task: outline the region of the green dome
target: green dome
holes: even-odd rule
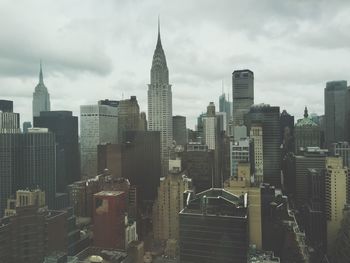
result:
[[[317,127],[319,125],[315,123],[312,119],[308,117],[308,111],[306,106],[304,112],[304,117],[303,119],[299,119],[296,124],[295,127],[302,127],[309,126],[313,126]]]

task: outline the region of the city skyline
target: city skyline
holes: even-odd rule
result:
[[[196,119],[213,97],[218,107],[218,98],[221,93],[221,82],[225,82],[225,91],[231,91],[231,73],[237,69],[251,69],[255,76],[255,103],[263,102],[279,106],[298,118],[302,117],[302,110],[306,104],[311,112],[323,114],[323,91],[327,81],[349,79],[349,67],[343,57],[349,53],[346,47],[349,41],[345,34],[349,26],[346,16],[349,6],[344,6],[342,1],[330,4],[323,2],[294,3],[290,1],[272,4],[267,1],[258,4],[259,8],[249,9],[249,3],[240,3],[240,10],[230,8],[240,2],[228,1],[216,8],[207,0],[200,6],[191,3],[185,6],[180,3],[161,4],[156,1],[132,5],[110,2],[99,5],[89,1],[82,9],[71,8],[69,2],[52,3],[40,2],[35,4],[29,1],[19,9],[10,3],[2,3],[4,25],[0,53],[4,58],[0,66],[1,71],[0,82],[4,99],[14,100],[14,111],[21,114],[21,122],[31,120],[31,113],[27,110],[30,106],[32,93],[37,82],[39,60],[43,60],[44,81],[49,90],[53,110],[72,110],[74,115],[79,115],[79,105],[96,103],[99,99],[121,99],[136,95],[142,112],[147,110],[147,85],[149,78],[150,58],[154,49],[157,15],[161,14],[163,45],[166,51],[169,69],[172,73],[169,82],[173,84],[173,115],[183,115],[187,117],[188,127],[193,128]],[[245,12],[245,19],[237,19],[239,12]],[[18,15],[23,18],[20,22],[13,19]],[[332,17],[327,16],[330,6],[332,10]],[[44,8],[48,12],[40,12]]]

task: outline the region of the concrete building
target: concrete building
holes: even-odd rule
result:
[[[257,123],[253,123],[251,127],[250,132],[250,137],[253,142],[254,150],[254,164],[255,170],[253,171],[254,173],[254,181],[258,184],[262,183],[263,181],[264,162],[263,153],[263,132],[262,125]]]
[[[343,211],[345,207],[346,203],[346,196],[348,169],[343,167],[343,162],[341,157],[327,157],[326,160],[325,187],[325,208],[327,223],[327,250],[330,255],[332,250],[335,243],[338,232],[340,229],[343,218]]]
[[[173,119],[173,138],[177,145],[186,145],[187,141],[187,133],[186,122],[186,118],[185,116],[181,116],[177,115],[172,117]]]
[[[156,48],[154,52],[150,76],[150,83],[148,86],[148,129],[151,131],[159,131],[161,138],[161,151],[162,173],[167,175],[168,169],[169,151],[171,147],[173,138],[172,115],[172,95],[171,86],[169,83],[169,74],[165,54],[161,44],[159,21],[158,22],[158,38]]]
[[[32,123],[30,122],[23,122],[22,126],[23,128],[23,133],[27,133],[28,131],[28,129],[32,128]]]
[[[349,131],[350,101],[350,94],[349,90],[347,86],[347,81],[341,80],[343,81],[335,81],[327,82],[324,92],[325,118],[325,134],[326,146],[329,147],[333,143],[340,141],[349,141]]]
[[[119,101],[118,110],[118,143],[121,143],[123,140],[124,132],[127,131],[139,130],[140,126],[140,111],[138,103],[136,96],[131,96],[130,99],[123,100]]]
[[[235,177],[237,177],[238,173],[238,164],[241,163],[250,163],[250,161],[253,161],[251,157],[251,142],[249,138],[244,138],[246,139],[240,139],[239,141],[231,142],[230,141],[231,152],[230,150],[231,158],[231,172],[230,176]]]
[[[50,208],[54,208],[55,204],[56,184],[56,146],[54,134],[43,128],[32,128],[28,133],[6,134],[0,134],[0,156],[2,156],[0,163],[0,214],[1,216],[6,205],[6,200],[19,189],[32,189],[38,187],[44,191],[46,195],[46,200]]]
[[[280,116],[280,133],[281,143],[283,146],[283,157],[286,153],[290,152],[294,152],[294,116],[290,115],[286,110],[283,110]]]
[[[40,116],[40,112],[43,111],[50,111],[51,109],[50,100],[50,96],[46,87],[43,80],[42,66],[40,62],[39,82],[35,88],[35,90],[33,94],[32,108],[33,112],[33,118],[37,116]]]
[[[185,208],[180,213],[180,260],[185,263],[190,262],[194,263],[197,262],[203,263],[220,262],[246,263],[248,250],[248,230],[247,205],[244,198],[235,195],[225,190],[213,188],[205,191],[196,195],[191,199],[187,201]]]
[[[35,189],[37,190],[17,190],[16,193],[16,198],[14,199],[8,199],[7,202],[7,207],[5,210],[5,216],[12,216],[16,214],[16,208],[18,207],[31,206],[36,206],[40,208],[44,208],[46,205],[45,196],[45,192],[44,192],[39,189]]]
[[[190,189],[191,185],[191,180],[184,173],[181,172],[177,173],[169,173],[168,176],[164,177],[160,179],[160,185],[158,189],[158,195],[156,200],[153,205],[153,229],[154,239],[157,240],[179,239],[179,212],[183,209],[184,201],[184,192]]]
[[[254,104],[254,73],[246,68],[245,70],[235,70],[232,74],[232,94],[233,114],[232,112],[233,124],[235,126],[239,126],[244,124],[244,115],[249,112],[250,107]]]
[[[280,112],[279,107],[276,107],[265,104],[258,104],[260,105],[255,105],[250,108],[249,112],[246,116],[246,125],[250,134],[251,127],[256,123],[260,123],[262,128],[263,144],[263,182],[271,184],[277,187],[281,187],[280,160],[281,156],[280,129]]]
[[[125,249],[125,218],[126,206],[125,193],[118,191],[103,191],[94,195],[93,218],[94,225],[93,228],[93,234],[94,246],[102,248],[106,248]]]
[[[118,133],[118,108],[100,103],[97,105],[86,105],[80,106],[80,134],[81,156],[81,171],[82,175],[91,177],[97,175],[97,145],[104,143],[117,143]]]
[[[303,119],[299,119],[295,125],[295,150],[296,154],[300,154],[303,148],[304,149],[308,147],[320,147],[320,129],[318,125],[309,118],[308,111],[306,107],[305,108],[304,113],[304,117]]]
[[[123,166],[122,157],[122,151],[123,147],[122,144],[118,144],[104,143],[106,144],[102,144],[98,145],[97,156],[98,169],[97,169],[99,174],[103,173],[107,168],[110,174],[114,177],[119,178],[123,177],[122,170],[122,164]]]
[[[227,97],[224,91],[221,96],[219,98],[219,112],[223,112],[226,113],[226,117],[225,122],[226,124],[225,129],[228,133],[228,126],[231,120],[232,114],[232,102],[230,102],[229,93]]]
[[[41,111],[40,116],[34,117],[34,127],[48,128],[50,132],[54,133],[55,136],[57,155],[56,187],[58,192],[65,192],[68,185],[76,181],[80,180],[80,153],[79,149],[78,126],[78,117],[72,115],[72,111],[51,111],[49,112]]]
[[[7,100],[0,100],[0,111],[3,112],[13,112],[13,101]]]

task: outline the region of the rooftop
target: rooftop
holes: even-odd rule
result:
[[[93,195],[96,196],[118,196],[124,193],[123,191],[103,191],[99,192]]]

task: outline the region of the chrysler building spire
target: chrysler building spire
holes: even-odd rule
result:
[[[158,37],[156,47],[154,52],[150,74],[150,83],[148,86],[148,118],[149,116],[148,125],[150,131],[160,131],[161,146],[161,150],[162,172],[164,176],[167,174],[168,170],[169,152],[172,145],[172,97],[171,86],[169,83],[169,74],[165,54],[161,43],[160,30],[160,22],[158,17]]]

